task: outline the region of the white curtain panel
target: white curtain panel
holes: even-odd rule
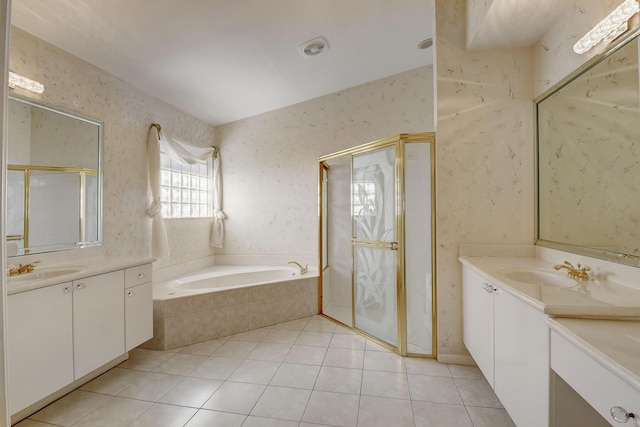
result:
[[[153,200],[147,212],[149,217],[153,219],[152,234],[152,256],[161,259],[169,256],[169,248],[162,211],[160,196],[160,153],[161,149],[174,160],[180,163],[192,165],[198,163],[208,162],[215,151],[216,155],[213,161],[213,185],[212,194],[213,222],[210,237],[210,247],[221,248],[224,240],[224,221],[226,217],[221,208],[222,202],[222,193],[220,163],[220,156],[215,147],[199,147],[180,140],[169,134],[164,130],[159,132],[154,125],[150,130],[148,142],[148,168],[150,188],[152,192]]]
[[[152,194],[152,201],[150,206],[147,211],[148,217],[152,219],[152,246],[151,255],[158,259],[166,258],[170,255],[165,224],[162,214],[160,178],[160,139],[158,131],[156,127],[151,127],[148,136],[147,157],[149,186]]]

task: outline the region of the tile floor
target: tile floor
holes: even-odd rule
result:
[[[227,427],[235,426],[254,427],[364,426],[497,427],[514,425],[479,370],[474,367],[438,364],[435,360],[403,358],[320,316],[305,318],[169,351],[135,349],[130,354],[130,359],[17,424],[21,427],[72,426]]]

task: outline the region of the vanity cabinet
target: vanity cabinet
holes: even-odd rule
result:
[[[78,379],[121,355],[125,353],[124,346],[124,272],[121,270],[80,280],[73,282],[73,319],[74,379]]]
[[[151,263],[114,271],[63,283],[10,294],[8,298],[8,325],[7,344],[9,399],[9,410],[12,415],[38,409],[61,395],[61,390],[80,385],[108,368],[110,363],[123,358],[128,350],[153,337],[153,324],[151,284]]]
[[[7,361],[8,362],[9,408],[11,414],[36,402],[70,383],[74,380],[72,321],[72,297],[73,287],[71,282],[61,284],[27,292],[9,295],[8,302]]]
[[[153,310],[152,289],[151,276],[152,278],[151,264],[146,264],[141,266],[125,269],[125,350],[129,351],[139,345],[153,337]]]
[[[520,427],[540,427],[549,426],[549,345],[546,315],[507,292],[503,289],[464,265],[463,270],[463,340],[469,351],[516,425]]]

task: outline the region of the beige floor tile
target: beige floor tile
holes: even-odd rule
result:
[[[213,355],[218,356],[240,358],[246,358],[257,345],[259,343],[256,341],[232,341],[228,341],[215,351]]]
[[[197,412],[185,426],[186,427],[241,427],[246,418],[245,415],[236,414],[202,409]]]
[[[404,358],[394,353],[389,352],[365,351],[364,360],[364,369],[392,372],[406,372],[406,368]]]
[[[180,350],[180,353],[192,354],[197,355],[203,355],[210,356],[228,340],[222,339],[215,339],[187,346]]]
[[[502,408],[503,407],[493,390],[487,381],[483,379],[470,379],[456,378],[454,380],[462,398],[464,405],[498,408]]]
[[[153,372],[177,375],[187,375],[205,361],[209,357],[204,355],[195,355],[179,353],[176,353],[153,370]]]
[[[286,344],[266,342],[260,342],[247,357],[247,359],[250,359],[272,361],[280,362],[283,361],[289,352],[293,344]]]
[[[329,347],[336,348],[342,348],[360,350],[364,350],[366,342],[365,338],[356,334],[350,333],[334,333],[332,339],[330,343]]]
[[[303,318],[290,321],[281,323],[274,325],[274,329],[282,329],[302,331],[310,319],[307,317],[308,318]]]
[[[480,370],[477,366],[457,365],[448,365],[451,375],[455,378],[483,379],[485,378]]]
[[[227,381],[219,388],[203,406],[203,409],[208,409],[226,412],[248,415],[266,388],[264,385],[241,383]]]
[[[347,348],[330,348],[328,349],[323,362],[323,366],[341,367],[345,368],[362,369],[364,360],[364,350],[351,349]]]
[[[162,403],[200,408],[223,383],[223,381],[204,378],[192,377],[187,377],[182,380],[162,397],[158,402]]]
[[[373,342],[369,340],[366,340],[365,349],[365,350],[370,351],[374,351],[385,352],[390,353],[390,351],[384,347]]]
[[[264,328],[256,329],[236,334],[229,337],[229,340],[236,341],[240,340],[241,341],[249,341],[258,342],[262,340],[269,332],[272,328],[270,327]]]
[[[181,376],[157,373],[152,372],[147,374],[121,391],[117,396],[141,400],[151,401],[155,402],[176,385],[179,383],[182,378]]]
[[[321,365],[327,352],[327,348],[323,347],[308,346],[302,345],[293,345],[290,351],[284,360],[284,362],[293,363],[317,365]]]
[[[271,342],[285,344],[293,344],[296,340],[300,333],[300,331],[283,329],[276,329],[274,328],[266,334],[262,341],[265,342]]]
[[[414,427],[414,422],[411,402],[408,400],[402,400],[371,396],[362,396],[360,401],[358,417],[358,426],[367,427],[386,427],[390,426],[397,427]]]
[[[294,344],[298,345],[302,345],[324,347],[328,347],[330,343],[333,334],[331,333],[311,331],[302,331]]]
[[[253,416],[249,416],[245,422],[241,427],[298,427],[298,422],[278,419],[273,419]]]
[[[451,427],[474,427],[464,406],[460,405],[443,404],[426,402],[413,401],[412,403],[416,427],[440,427],[444,426]]]
[[[172,353],[160,351],[135,348],[129,352],[129,359],[121,363],[118,367],[123,368],[147,371],[151,371],[173,355]]]
[[[107,402],[93,411],[72,426],[75,427],[104,427],[127,426],[154,404],[139,400],[117,397],[112,398]]]
[[[245,360],[233,373],[229,378],[230,381],[244,382],[256,384],[269,384],[269,383],[280,366],[279,362],[264,361],[258,360]]]
[[[319,391],[313,391],[302,419],[303,422],[325,425],[351,427],[356,426],[357,422],[357,415],[360,397],[357,395]]]
[[[426,401],[433,403],[444,403],[462,405],[463,403],[457,388],[452,378],[421,375],[408,374],[410,394],[412,400]]]
[[[71,393],[54,402],[41,410],[30,416],[30,419],[62,426],[70,426],[77,421],[110,399],[110,396],[106,395],[79,390],[76,390]]]
[[[242,359],[238,358],[220,357],[214,355],[205,360],[200,366],[192,371],[189,375],[190,376],[213,379],[226,380],[242,362]]]
[[[506,410],[498,408],[485,408],[468,406],[467,410],[471,418],[474,427],[515,427],[514,423],[509,416]]]
[[[353,330],[346,326],[339,324],[337,324],[335,331],[334,329],[334,334],[340,334],[357,335]]]
[[[18,423],[13,426],[14,427],[57,427],[52,424],[42,422],[28,419],[25,419]]]
[[[320,370],[320,366],[299,364],[282,363],[270,383],[270,385],[296,388],[313,389]]]
[[[344,393],[359,394],[360,392],[362,380],[362,370],[356,369],[329,367],[323,366],[320,371],[314,388],[315,390]]]
[[[333,333],[336,328],[336,323],[324,318],[320,317],[312,317],[309,321],[305,326],[303,331],[324,332],[329,333]]]
[[[260,398],[251,412],[251,416],[257,416],[295,421],[300,422],[308,401],[311,394],[311,390],[305,390],[283,387],[268,386]]]
[[[128,426],[133,427],[147,427],[151,426],[156,427],[183,427],[190,418],[194,416],[198,409],[172,405],[160,404],[156,403],[149,409],[136,419]]]
[[[145,376],[148,372],[134,370],[124,369],[116,367],[110,370],[79,388],[82,390],[106,394],[112,395],[116,395],[124,389],[141,378]]]
[[[407,375],[403,373],[397,373],[378,371],[371,371],[365,370],[363,373],[361,393],[364,395],[400,399],[410,399]]]
[[[434,376],[439,376],[450,377],[452,376],[450,371],[448,365],[440,363],[433,359],[411,358],[405,358],[405,365],[408,373],[413,374],[418,374]]]

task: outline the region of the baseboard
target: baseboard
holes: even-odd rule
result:
[[[464,365],[475,366],[476,364],[472,357],[470,355],[448,354],[444,354],[440,353],[437,358],[438,362],[447,364]]]

